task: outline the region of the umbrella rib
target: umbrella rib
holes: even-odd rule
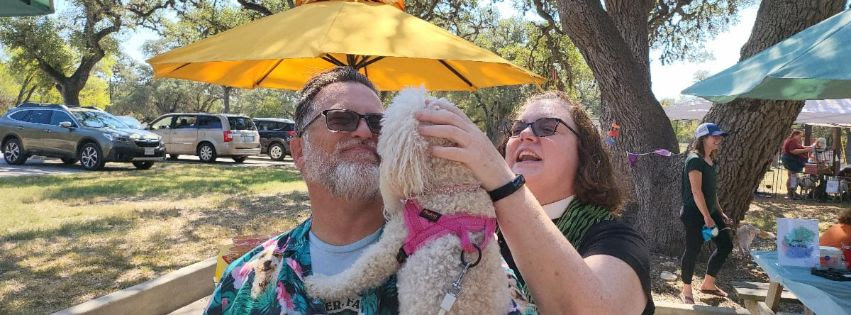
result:
[[[380,60],[385,58],[385,56],[379,56],[372,59],[365,58],[358,67],[364,67],[364,68]]]
[[[471,87],[475,87],[469,80],[462,75],[445,61],[443,60],[437,60],[455,75],[462,80]]]
[[[322,59],[327,61],[337,66],[346,66],[345,64],[340,61],[329,54],[325,54],[325,56],[321,57]]]
[[[170,71],[172,73],[173,73],[191,64],[192,63],[184,63],[184,64]]]
[[[261,82],[265,80],[271,73],[283,60],[284,59],[280,59],[276,61],[276,62],[259,80],[255,82],[254,87],[255,87],[259,86]]]

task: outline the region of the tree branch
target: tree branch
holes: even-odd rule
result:
[[[538,15],[543,18],[549,23],[547,29],[551,29],[558,33],[563,35],[564,31],[558,26],[558,24],[550,13],[545,10],[542,0],[533,0]]]
[[[260,4],[252,2],[249,0],[237,0],[237,1],[243,8],[257,12],[264,16],[269,16],[273,14],[268,8]],[[288,4],[292,5],[292,1],[290,0]]]

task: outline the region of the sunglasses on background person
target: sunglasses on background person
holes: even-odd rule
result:
[[[561,119],[557,118],[541,118],[529,123],[519,120],[512,121],[510,132],[510,137],[517,137],[527,128],[531,126],[533,134],[538,137],[545,137],[553,135],[557,131],[557,127],[561,124],[568,128],[573,133],[578,136],[578,133]]]
[[[357,129],[361,119],[365,120],[369,129],[372,133],[377,135],[380,134],[381,128],[381,120],[384,114],[378,113],[360,114],[360,113],[346,109],[329,109],[323,111],[308,122],[297,134],[300,138],[304,134],[307,128],[320,117],[324,116],[327,129],[336,132],[353,132]]]

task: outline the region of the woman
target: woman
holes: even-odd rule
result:
[[[717,248],[710,257],[705,278],[700,290],[704,293],[727,298],[727,293],[717,287],[716,282],[717,275],[722,265],[733,248],[730,230],[727,226],[730,221],[721,208],[716,195],[716,182],[717,171],[716,154],[723,137],[728,135],[713,123],[704,123],[697,128],[692,152],[686,158],[682,179],[682,190],[683,207],[680,214],[680,218],[684,225],[686,244],[681,263],[681,274],[683,285],[680,297],[683,303],[694,304],[692,289],[692,279],[696,259],[705,240],[703,232],[704,227],[716,229],[717,235],[711,237]]]
[[[847,246],[851,246],[851,209],[845,209],[839,215],[836,223],[826,230],[821,236],[819,242],[819,246],[829,246],[839,248],[841,249],[843,244]]]
[[[788,189],[787,198],[792,199],[798,199],[795,191],[797,184],[797,174],[802,171],[807,160],[807,153],[814,151],[812,146],[806,147],[801,145],[801,140],[804,133],[799,130],[793,130],[789,136],[785,141],[783,147],[783,152],[781,155],[781,160],[788,173],[786,185],[787,189]]]
[[[514,267],[522,276],[540,313],[548,313],[639,314],[652,312],[654,308],[650,294],[649,255],[646,245],[640,235],[630,227],[614,220],[614,213],[620,206],[621,195],[616,186],[611,166],[598,134],[585,112],[562,92],[549,92],[528,98],[512,126],[504,157],[499,154],[486,136],[456,107],[442,104],[440,110],[428,110],[418,113],[418,119],[425,123],[419,128],[422,135],[446,138],[455,142],[456,146],[431,148],[434,156],[461,162],[471,168],[495,201],[496,214],[505,243],[501,244],[507,261],[516,263]]]

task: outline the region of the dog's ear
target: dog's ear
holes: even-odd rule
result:
[[[378,152],[381,157],[380,176],[380,188],[384,197],[394,196],[400,199],[409,197],[424,191],[431,181],[431,174],[428,170],[430,166],[431,160],[428,141],[420,135],[417,129],[419,123],[414,116],[416,112],[425,108],[425,102],[428,97],[424,87],[405,89],[399,92],[385,113],[382,122],[382,133],[378,141]]]

